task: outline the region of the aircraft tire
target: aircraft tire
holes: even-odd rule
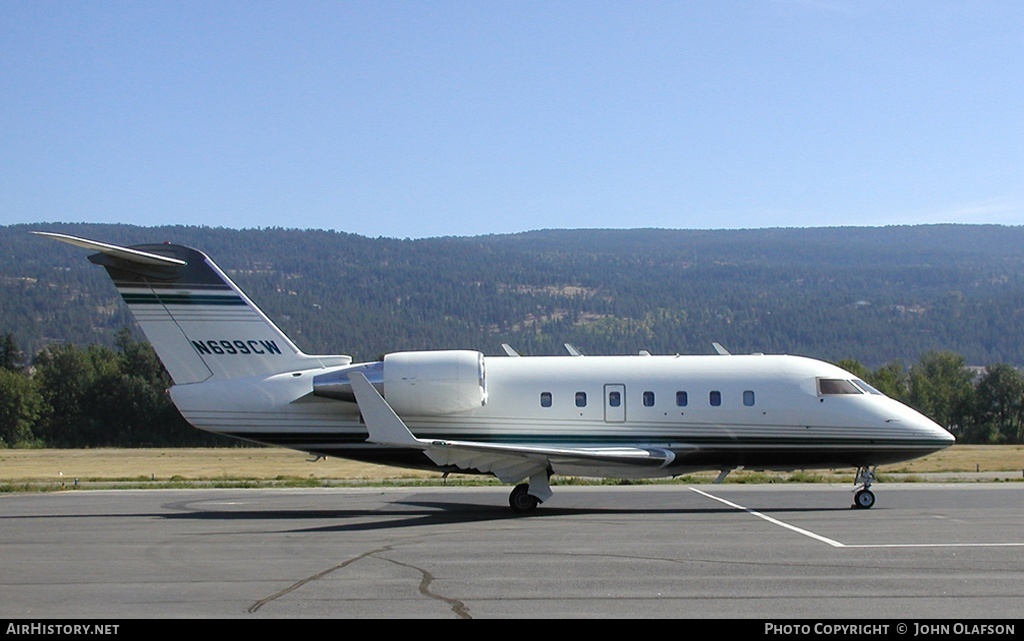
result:
[[[523,483],[516,486],[511,492],[509,496],[509,504],[513,511],[517,513],[527,513],[536,509],[539,504],[539,500],[528,493],[528,484]]]
[[[854,507],[860,509],[870,509],[875,503],[875,496],[870,490],[862,489],[855,494],[854,501]]]

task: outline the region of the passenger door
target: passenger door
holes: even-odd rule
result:
[[[604,387],[604,406],[605,422],[618,423],[625,422],[626,416],[626,407],[625,386],[622,384],[606,384]]]

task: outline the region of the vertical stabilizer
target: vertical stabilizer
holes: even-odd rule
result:
[[[88,257],[90,261],[105,268],[173,380],[178,385],[212,380],[271,375],[285,372],[320,367],[320,358],[304,355],[279,328],[202,252],[184,246],[168,244],[122,247],[60,234],[34,232],[41,235],[100,252]]]

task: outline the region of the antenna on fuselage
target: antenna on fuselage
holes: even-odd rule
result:
[[[718,342],[713,342],[712,344],[714,348],[719,355],[731,355],[731,353]]]

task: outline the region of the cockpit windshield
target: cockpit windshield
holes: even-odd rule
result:
[[[853,383],[862,389],[869,394],[882,395],[882,392],[873,387],[862,380],[858,379],[854,379]]]
[[[856,385],[853,380],[837,379],[823,379],[818,379],[819,395],[865,394],[864,390]]]

